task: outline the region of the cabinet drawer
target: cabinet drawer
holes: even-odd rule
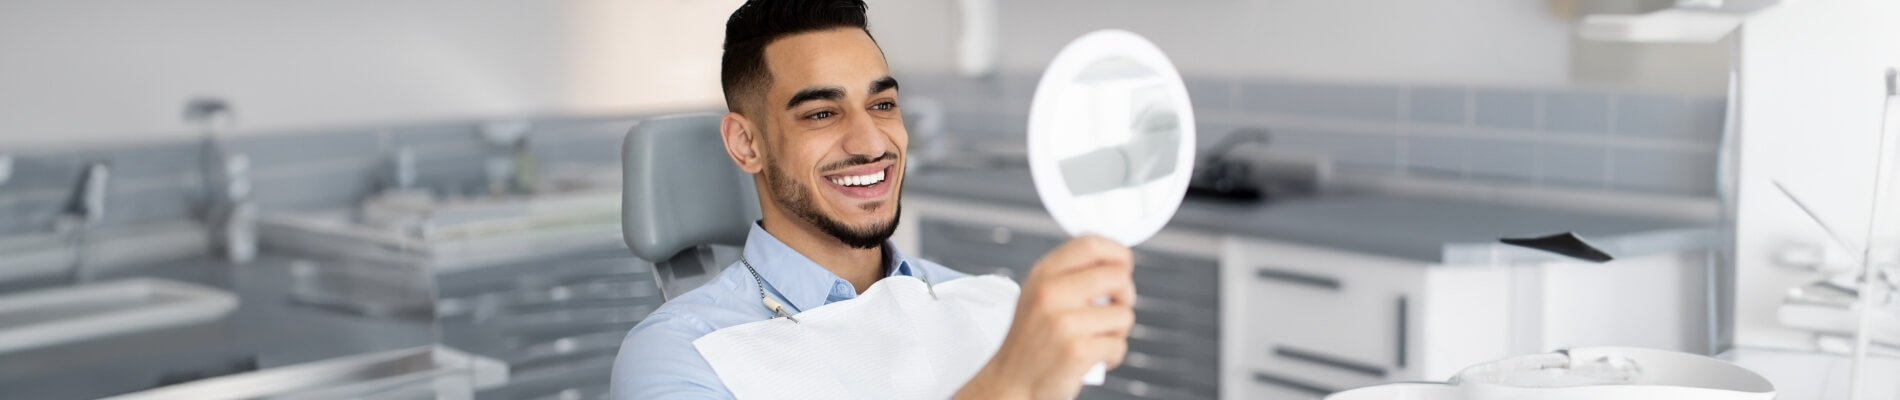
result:
[[[1244,374],[1245,380],[1229,386],[1234,393],[1223,393],[1223,398],[1234,399],[1289,400],[1319,400],[1327,395],[1344,388],[1328,386],[1298,378],[1270,371],[1251,370]]]
[[[1282,354],[1324,354],[1326,359],[1344,361],[1332,364],[1367,365],[1377,367],[1366,374],[1385,378],[1393,369],[1405,367],[1406,333],[1412,323],[1410,300],[1404,292],[1376,285],[1364,285],[1343,278],[1335,289],[1277,282],[1254,285],[1251,292],[1243,295],[1247,309],[1242,315],[1245,320],[1235,322],[1245,325],[1251,343],[1240,349],[1248,357]]]
[[[1305,387],[1316,392],[1330,392],[1374,385],[1396,381],[1396,372],[1390,367],[1345,358],[1328,352],[1285,346],[1275,346],[1268,357],[1254,358],[1245,364],[1250,375],[1256,375],[1253,380],[1277,384],[1278,386]]]
[[[1222,355],[1235,359],[1224,365],[1226,379],[1248,379],[1232,386],[1236,391],[1263,385],[1282,395],[1345,389],[1404,379],[1414,360],[1409,360],[1416,308],[1413,297],[1421,291],[1424,264],[1280,243],[1232,240],[1223,251],[1222,280],[1223,335],[1234,335],[1223,342]]]

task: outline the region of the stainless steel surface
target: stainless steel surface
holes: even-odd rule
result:
[[[239,301],[238,307],[222,319],[136,333],[98,338],[10,353],[0,359],[0,398],[45,400],[101,398],[200,379],[356,354],[428,345],[436,342],[433,321],[425,319],[372,318],[297,304],[291,300],[293,280],[290,266],[298,259],[266,251],[251,265],[239,266],[206,257],[102,271],[101,279],[149,277],[190,283],[231,292]],[[64,280],[42,279],[9,282],[3,290],[24,290],[64,286]]]
[[[293,281],[291,297],[295,302],[368,316],[431,318],[435,309],[433,274],[419,269],[355,264],[346,262],[298,260],[292,263],[290,269]]]
[[[478,399],[588,399],[605,398],[613,361],[627,332],[663,302],[651,275],[651,264],[634,257],[623,248],[576,254],[542,262],[519,263],[455,271],[439,275],[441,299],[437,307],[445,344],[509,363],[512,375],[508,384],[478,393]]]
[[[324,261],[294,263],[290,268],[293,283],[291,297],[294,302],[360,315],[428,318],[437,322],[440,344],[505,363],[511,372],[507,383],[475,393],[482,399],[585,398],[605,395],[614,358],[627,331],[663,302],[651,275],[651,264],[634,258],[611,233],[617,225],[601,231],[592,221],[616,222],[619,218],[590,216],[594,198],[582,191],[579,197],[551,198],[522,201],[509,200],[423,208],[412,222],[379,227],[349,222],[348,217],[281,219],[267,224],[279,244],[290,238],[317,240],[298,243],[300,253],[327,254]],[[385,229],[389,226],[422,226],[436,229]]]
[[[504,383],[508,374],[506,366],[495,360],[472,355],[438,345],[420,347],[341,357],[214,378],[111,397],[110,400],[163,400],[168,399],[215,400],[266,399],[412,399],[416,398],[453,399],[473,398],[474,391]]]
[[[28,291],[0,296],[0,354],[83,341],[95,338],[139,333],[173,326],[193,324],[221,318],[237,306],[237,299],[229,291],[162,279],[134,278],[113,281]]]
[[[567,254],[620,247],[617,191],[593,188],[581,188],[563,192],[517,198],[453,199],[455,200],[374,198],[360,210],[342,210],[300,214],[266,213],[259,217],[259,233],[266,247],[297,254],[376,265],[427,267],[438,272],[555,258]]]
[[[86,264],[92,273],[100,275],[112,275],[109,271],[143,265],[188,259],[201,256],[208,245],[205,226],[195,221],[168,221],[148,224],[103,227],[86,232]],[[0,293],[12,288],[22,287],[21,282],[37,281],[50,278],[69,279],[77,250],[69,245],[69,235],[50,231],[43,233],[32,233],[0,237],[0,271]]]

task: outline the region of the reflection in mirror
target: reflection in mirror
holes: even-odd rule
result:
[[[1127,57],[1109,57],[1091,64],[1074,80],[1077,90],[1070,91],[1068,103],[1086,109],[1068,113],[1081,118],[1063,126],[1087,131],[1069,133],[1073,136],[1090,136],[1100,139],[1100,143],[1116,143],[1063,159],[1060,163],[1069,191],[1079,196],[1143,184],[1164,177],[1173,170],[1173,158],[1179,138],[1177,115],[1165,89],[1165,81],[1153,70]]]
[[[1146,239],[1171,217],[1183,194],[1194,151],[1192,113],[1187,93],[1176,71],[1158,48],[1135,34],[1119,31],[1104,31],[1088,34],[1066,47],[1051,64],[1038,87],[1031,111],[1029,134],[1031,167],[1039,194],[1052,215],[1070,234],[1099,233],[1130,245]]]

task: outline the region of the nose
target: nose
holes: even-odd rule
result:
[[[845,136],[842,140],[842,148],[847,154],[874,159],[892,151],[893,145],[889,136],[882,130],[873,117],[864,113],[856,113],[851,118],[845,132]]]

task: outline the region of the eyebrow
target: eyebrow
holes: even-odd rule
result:
[[[840,100],[844,98],[845,94],[842,88],[834,87],[810,87],[802,90],[793,95],[786,106],[787,109],[792,109],[804,102],[818,100]]]
[[[887,90],[898,89],[899,86],[897,81],[893,77],[887,76],[874,81],[870,86],[870,89],[868,93],[876,94]]]
[[[787,103],[786,109],[796,108],[800,104],[808,101],[821,100],[842,100],[845,96],[843,89],[836,87],[810,87],[802,90],[794,94]],[[888,76],[875,80],[870,84],[868,93],[875,94],[885,91],[899,88],[898,82],[893,77]]]

